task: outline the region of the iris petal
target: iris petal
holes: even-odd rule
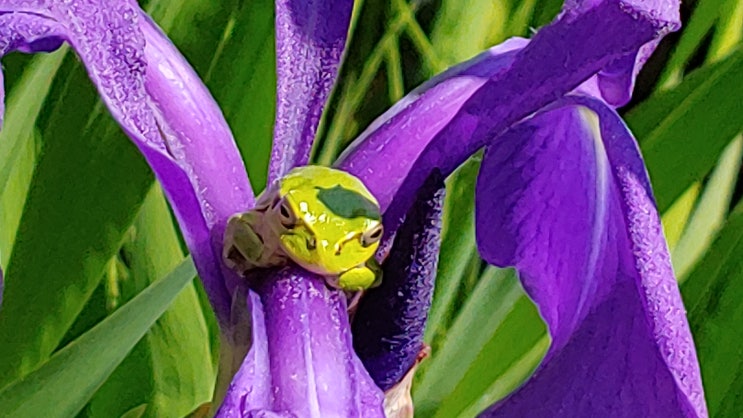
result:
[[[336,79],[340,62],[345,46],[353,4],[353,0],[276,0],[277,100],[276,121],[274,129],[274,140],[269,171],[269,182],[281,177],[294,167],[307,164],[320,117]]]
[[[633,137],[613,109],[598,100],[578,97],[568,98],[517,127],[486,149],[476,190],[477,243],[483,258],[495,265],[516,267],[526,290],[539,307],[552,335],[552,344],[541,366],[527,383],[507,399],[494,406],[482,416],[522,416],[526,414],[561,416],[670,416],[703,417],[707,415],[696,354],[644,166]]]
[[[420,191],[416,203],[407,214],[405,222],[396,235],[394,244],[383,266],[383,280],[381,286],[370,290],[360,302],[353,322],[354,348],[377,385],[386,391],[399,382],[416,362],[423,347],[423,333],[433,295],[433,285],[436,275],[440,243],[441,219],[444,191],[443,175],[435,172]]]
[[[520,120],[574,89],[600,71],[606,69],[608,74],[616,67],[622,69],[628,62],[626,57],[634,57],[641,48],[677,25],[677,17],[667,5],[677,4],[673,2],[653,3],[667,12],[655,13],[645,5],[612,1],[568,3],[563,13],[553,24],[540,30],[532,40],[512,39],[448,71],[425,84],[402,100],[371,125],[339,159],[338,166],[362,178],[378,199],[383,210],[387,241],[397,231],[422,184],[434,169],[447,175],[477,150]],[[358,329],[359,339],[367,331]],[[599,91],[601,80],[595,82]]]
[[[232,384],[218,417],[247,416],[260,413],[286,413],[304,417],[384,417],[382,407],[383,395],[371,379],[353,350],[345,299],[341,292],[328,289],[323,279],[297,268],[289,268],[278,271],[270,271],[270,278],[261,281],[256,294],[250,296],[253,315],[253,346]]]
[[[436,96],[443,97],[448,92],[431,88],[415,100],[403,100],[404,105],[389,111],[394,114],[384,126],[362,135],[342,157],[339,166],[362,178],[379,200],[385,212],[385,228],[391,234],[396,230],[411,204],[417,190],[435,167],[447,175],[490,140],[506,131],[509,127],[572,90],[597,73],[626,56],[637,53],[643,46],[678,26],[678,3],[674,1],[630,2],[606,0],[589,2],[576,2],[573,9],[568,5],[556,21],[540,30],[525,47],[511,56],[506,52],[491,64],[500,69],[481,84],[456,93],[456,99],[440,100],[452,104],[431,106]],[[441,83],[452,90],[456,83]],[[399,152],[409,148],[416,149],[414,153]],[[418,103],[430,103],[423,110]],[[389,166],[391,160],[398,160],[394,166]]]

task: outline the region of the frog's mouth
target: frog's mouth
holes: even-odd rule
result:
[[[303,225],[304,234],[297,231],[286,233],[280,237],[281,245],[288,257],[301,266],[308,270],[321,275],[338,275],[365,262],[364,256],[357,257],[354,251],[344,251],[344,247],[348,244],[353,245],[353,242],[359,242],[359,234],[350,234],[338,242],[332,243],[325,241],[318,241],[310,229]]]

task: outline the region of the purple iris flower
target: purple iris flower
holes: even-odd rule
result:
[[[111,112],[148,161],[166,193],[223,330],[223,342],[238,353],[248,318],[253,341],[234,377],[217,416],[226,417],[381,417],[401,406],[388,399],[418,359],[434,281],[439,245],[443,179],[475,152],[485,149],[476,188],[477,245],[483,258],[495,266],[515,266],[525,287],[547,324],[553,342],[538,370],[519,390],[484,411],[481,416],[582,416],[707,417],[697,358],[643,162],[634,139],[614,109],[629,101],[635,76],[662,36],[678,27],[678,0],[567,0],[559,17],[529,40],[511,39],[441,74],[414,91],[374,122],[337,161],[336,166],[360,177],[381,202],[386,234],[379,257],[383,261],[384,283],[363,298],[351,326],[343,293],[328,289],[323,280],[295,266],[265,271],[253,290],[223,265],[220,257],[225,223],[231,214],[249,209],[255,201],[243,164],[223,116],[199,78],[159,28],[130,0],[1,0],[0,5],[0,56],[14,50],[26,52],[52,51],[67,41],[77,52]],[[351,0],[276,0],[278,90],[276,120],[269,181],[279,178],[293,167],[306,164],[323,107],[336,78],[353,5]]]

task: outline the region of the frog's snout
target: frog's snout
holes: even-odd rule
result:
[[[362,234],[359,232],[351,232],[334,244],[334,256],[340,256],[344,246],[348,243],[357,240],[361,243],[361,238]]]

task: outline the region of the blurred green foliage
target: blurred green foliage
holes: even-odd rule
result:
[[[146,164],[109,115],[74,55],[65,48],[52,54],[31,57],[15,54],[3,59],[8,95],[5,123],[0,134],[0,262],[7,279],[0,320],[0,416],[183,417],[210,401],[213,393],[218,351],[218,330],[198,280],[192,281],[194,274],[165,201]],[[743,115],[743,0],[696,0],[682,4],[683,30],[666,38],[639,77],[633,101],[622,110],[645,155],[699,351],[711,417],[737,417],[741,409],[743,325],[738,295],[743,297],[741,174]],[[441,262],[426,340],[434,350],[417,373],[413,393],[420,417],[471,417],[518,386],[538,364],[550,341],[535,307],[524,294],[514,271],[485,266],[474,246],[473,187],[480,156],[475,156],[448,179]],[[324,114],[313,155],[316,163],[328,164],[375,118],[423,81],[442,70],[512,36],[528,36],[559,13],[560,0],[391,0],[386,2],[358,0],[342,73]],[[226,115],[257,191],[264,186],[270,150],[275,98],[274,3],[267,0],[153,0],[141,3],[161,25],[205,81]],[[463,338],[475,324],[485,332]]]

